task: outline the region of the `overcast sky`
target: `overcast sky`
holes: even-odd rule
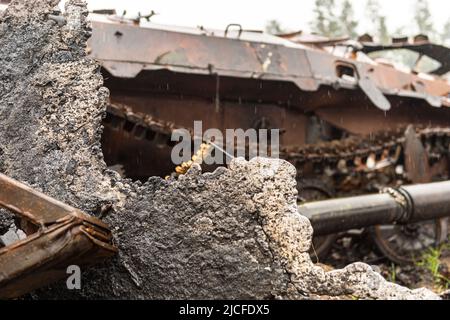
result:
[[[223,29],[230,23],[240,23],[244,29],[263,29],[268,20],[274,19],[279,20],[284,28],[292,30],[309,30],[309,23],[313,18],[313,10],[314,0],[125,0],[88,0],[89,9],[108,8],[115,8],[121,13],[125,8],[129,14],[135,14],[139,11],[143,14],[153,10],[160,14],[153,18],[151,22],[174,25],[189,26],[195,27],[201,25],[205,27]],[[413,17],[415,0],[379,0],[383,13],[388,19],[387,23],[392,33],[400,27],[405,26],[405,33],[410,35],[415,33],[412,17]],[[450,19],[450,0],[428,0],[435,22],[436,27],[441,30],[446,21]],[[360,33],[367,31],[367,21],[364,17],[364,8],[367,0],[353,0],[357,18],[360,23]]]

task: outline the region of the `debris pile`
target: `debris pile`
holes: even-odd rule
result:
[[[13,229],[14,227],[13,228],[14,223],[13,216],[8,212],[6,210],[0,209],[0,235],[2,235],[8,232],[10,228]],[[0,242],[0,246],[1,248],[1,244]]]
[[[0,236],[0,248],[14,243],[15,242],[26,238],[26,234],[21,230],[16,227],[14,223],[13,222],[10,226],[9,224],[9,230],[6,232],[2,232]]]
[[[86,26],[87,11],[83,0],[69,0],[64,15],[54,11],[58,0],[15,0],[0,17],[0,168],[2,172],[58,199],[101,218],[111,226],[119,254],[105,264],[83,271],[82,290],[68,291],[63,283],[39,290],[33,294],[33,298],[77,298],[202,299],[206,298],[299,299],[349,295],[360,298],[383,299],[438,299],[437,295],[426,289],[410,290],[386,281],[368,265],[357,263],[340,270],[327,272],[312,263],[308,253],[313,231],[308,220],[297,212],[296,169],[286,161],[257,158],[248,162],[242,159],[235,159],[228,169],[222,168],[204,175],[196,164],[184,176],[168,181],[155,177],[151,178],[144,184],[121,178],[116,172],[108,170],[104,162],[100,145],[101,121],[105,112],[108,93],[96,63],[86,58],[84,51],[89,32]]]

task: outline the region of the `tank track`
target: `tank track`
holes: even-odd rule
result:
[[[304,146],[297,148],[284,148],[282,154],[284,158],[296,164],[301,165],[308,162],[327,164],[335,164],[342,160],[355,160],[357,157],[363,159],[374,155],[385,158],[397,156],[398,148],[403,146],[405,139],[404,134],[406,127],[395,131],[392,131],[366,138],[358,137],[352,137],[337,141],[323,142],[317,144]],[[416,135],[422,142],[429,155],[430,161],[439,159],[444,155],[448,155],[450,142],[450,129],[435,127],[433,128],[416,129]]]
[[[107,108],[106,116],[103,121],[104,125],[108,126],[115,130],[124,130],[130,133],[137,139],[146,139],[151,141],[155,140],[158,135],[168,136],[170,137],[173,131],[177,129],[186,129],[192,132],[192,129],[176,126],[173,122],[161,120],[146,114],[138,112],[134,112],[130,107],[118,104],[109,104]]]
[[[282,148],[280,152],[280,156],[291,163],[299,169],[303,169],[305,165],[314,165],[316,173],[325,172],[330,176],[337,174],[348,175],[352,173],[373,172],[398,163],[405,140],[404,133],[406,128],[399,129],[366,137],[358,137],[354,136],[340,140],[319,143],[300,147]],[[178,126],[172,121],[161,120],[143,113],[135,112],[128,106],[116,104],[110,104],[107,109],[107,113],[104,124],[118,130],[125,130],[132,134],[136,139],[156,140],[159,135],[168,136],[168,142],[173,131],[177,129],[186,129],[192,134],[194,129]],[[416,134],[422,142],[428,152],[430,164],[448,156],[450,144],[450,129],[446,128],[432,127],[434,128],[416,128]]]

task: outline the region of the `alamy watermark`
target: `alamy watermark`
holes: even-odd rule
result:
[[[189,161],[203,143],[211,145],[209,153],[203,158],[203,162],[208,165],[220,165],[229,164],[233,158],[242,157],[249,160],[256,157],[260,157],[276,159],[279,159],[280,133],[280,129],[255,129],[251,128],[246,130],[242,129],[226,129],[225,132],[215,128],[210,128],[204,131],[202,121],[194,121],[194,126],[193,135],[188,129],[177,129],[172,132],[171,140],[178,143],[172,148],[171,158],[172,162],[176,165]]]
[[[66,286],[68,290],[80,290],[81,288],[81,270],[79,266],[77,265],[71,265],[67,267],[66,272],[69,275],[66,281]]]

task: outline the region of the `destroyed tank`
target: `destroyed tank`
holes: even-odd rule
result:
[[[297,283],[291,276],[305,284],[296,286],[303,298],[310,290],[324,290],[315,288],[309,270],[315,269],[314,275],[321,279],[319,287],[323,288],[337,284],[341,291],[330,289],[334,294],[364,292],[364,288],[350,289],[348,287],[366,283],[366,278],[379,278],[374,288],[372,280],[368,296],[377,297],[375,291],[386,292],[390,284],[383,286],[382,278],[369,267],[359,264],[340,272],[326,273],[320,268],[312,268],[312,262],[304,257],[304,251],[308,249],[312,231],[307,220],[296,214],[295,198],[296,192],[292,189],[293,167],[282,162],[260,159],[249,164],[245,161],[234,162],[240,169],[220,170],[229,174],[197,176],[190,182],[183,184],[188,178],[171,183],[178,184],[172,192],[160,179],[151,179],[145,187],[135,182],[126,187],[129,181],[120,178],[112,172],[106,172],[102,156],[98,147],[100,117],[104,115],[103,100],[107,96],[94,64],[87,60],[80,50],[85,40],[84,18],[80,13],[84,12],[84,4],[72,1],[67,6],[67,13],[64,17],[50,12],[51,1],[47,2],[42,11],[29,0],[23,5],[19,2],[5,19],[5,29],[12,32],[13,38],[2,38],[2,48],[7,48],[3,54],[4,61],[10,61],[9,56],[21,57],[6,69],[13,71],[11,76],[6,73],[4,84],[15,77],[20,79],[10,95],[4,95],[3,114],[14,121],[6,122],[2,134],[2,142],[13,155],[5,158],[14,160],[15,168],[5,168],[7,173],[20,177],[37,189],[0,174],[0,207],[6,209],[6,213],[14,213],[16,219],[10,228],[20,240],[9,239],[0,250],[0,264],[3,268],[0,276],[1,298],[13,298],[67,276],[67,265],[73,267],[89,265],[100,261],[117,253],[115,245],[120,244],[121,257],[92,277],[93,293],[105,296],[119,297],[121,289],[130,294],[126,288],[118,289],[129,285],[141,299],[143,293],[154,298],[154,288],[166,298],[172,294],[192,297],[200,291],[209,296],[217,291],[217,281],[206,281],[200,290],[192,286],[192,280],[186,287],[177,285],[173,291],[167,291],[168,285],[156,285],[154,281],[165,284],[167,279],[171,284],[178,283],[177,278],[190,278],[196,273],[202,280],[209,272],[198,265],[212,265],[213,274],[212,279],[219,279],[218,284],[228,284],[232,297],[241,286],[241,280],[249,281],[249,285],[242,286],[247,298],[254,282],[245,275],[264,270],[259,265],[259,254],[241,254],[240,248],[255,242],[244,240],[244,246],[228,242],[229,235],[236,229],[234,224],[222,224],[219,218],[218,229],[225,234],[225,242],[233,248],[229,254],[221,247],[212,263],[202,263],[205,258],[210,262],[211,251],[203,245],[209,243],[214,246],[216,233],[203,230],[213,238],[198,237],[197,228],[186,222],[195,212],[194,222],[203,211],[210,217],[211,212],[207,205],[209,199],[223,198],[211,206],[214,215],[220,213],[228,219],[229,210],[215,210],[219,207],[229,207],[234,216],[257,225],[249,228],[246,222],[238,222],[245,226],[241,231],[251,233],[250,239],[270,246],[263,246],[269,259],[270,270],[264,267],[268,289],[262,297],[280,296],[274,290],[274,281],[267,275],[282,276],[286,284]],[[348,217],[354,216],[345,207],[348,200],[369,206],[376,201],[380,218],[372,220],[382,223],[429,220],[448,215],[449,181],[442,184],[427,185],[387,189],[369,201],[359,198],[334,200],[345,204],[336,206]],[[153,129],[157,148],[163,148],[162,137],[179,126],[144,113],[140,113],[125,106],[115,107],[111,102],[105,122],[105,128],[120,131],[125,128],[124,137],[131,132],[135,140],[151,138]],[[330,217],[336,219],[334,212],[322,211],[333,207],[324,202],[310,207],[308,211],[315,230],[326,236],[328,222],[322,223]],[[200,263],[169,265],[175,272],[167,273],[166,262],[178,259],[173,254],[180,251],[180,235],[185,244],[188,255],[183,253],[180,257],[191,257],[197,243],[207,255],[200,258]],[[35,128],[36,111],[48,108],[50,120],[59,119],[47,127],[43,125],[36,128],[55,130],[61,135],[62,141],[45,134],[46,130],[23,130],[22,123],[30,123],[30,128]],[[235,270],[238,256],[245,256],[253,267],[249,273],[247,268],[240,268],[237,286],[223,277],[229,265]],[[194,194],[202,194],[202,198],[185,207],[185,190]],[[47,74],[58,85],[51,85],[40,101],[40,85],[46,84]],[[84,208],[84,212],[38,191],[43,190]],[[274,178],[272,171],[259,170],[270,163],[279,163],[282,167]],[[34,39],[45,40],[34,46],[39,60],[29,59],[28,47],[35,44]],[[416,133],[409,128],[404,146],[406,151],[409,142],[417,144]],[[236,198],[236,192],[228,193],[230,184],[238,191],[247,190],[255,193]],[[47,40],[54,40],[54,48],[64,55],[49,55]],[[21,20],[23,7],[36,16],[25,23]],[[111,280],[113,285],[105,292],[97,286],[104,283],[103,278]],[[131,242],[128,246],[139,250],[130,252],[124,246],[127,238],[138,239],[139,242]],[[116,162],[116,170],[124,169],[122,174],[129,175],[130,167]],[[352,222],[352,226],[371,226],[358,215],[356,224]],[[41,144],[57,149],[56,157],[47,157],[50,150],[46,147],[41,149]],[[354,274],[361,279],[348,285],[341,285]],[[150,229],[145,228],[136,220],[139,216],[150,224]],[[285,235],[295,236],[299,230],[303,230],[298,239],[284,240]],[[118,209],[112,209],[110,193],[114,193]],[[271,127],[268,120],[259,122],[257,127]],[[114,144],[104,136],[104,149]],[[159,239],[171,240],[174,245],[160,244]],[[98,218],[107,218],[111,223],[111,229]],[[185,228],[175,233],[169,233],[176,228],[179,223]],[[50,289],[51,295],[61,297],[57,290]],[[70,164],[60,166],[63,158],[69,160]],[[153,201],[152,196],[163,195],[162,199]],[[346,230],[346,223],[341,223],[339,230]],[[26,150],[30,144],[32,150],[40,149],[37,153]],[[157,218],[156,224],[147,219],[153,216]],[[169,202],[173,208],[161,210]],[[42,30],[42,34],[28,32],[31,30]],[[212,283],[211,289],[205,289],[205,283]],[[131,256],[137,258],[138,266],[133,263]],[[291,272],[285,277],[286,264]],[[17,47],[15,39],[24,39]],[[388,291],[391,298],[396,296],[394,291]],[[37,98],[20,100],[19,96]],[[395,287],[405,295],[405,288]],[[280,202],[279,206],[272,207],[275,200]],[[360,205],[364,217],[367,210]],[[254,230],[258,231],[260,239],[255,237]],[[286,288],[282,283],[280,291],[285,292]],[[155,277],[151,276],[154,269],[158,270]],[[307,213],[305,208],[299,208],[300,212]],[[141,204],[141,210],[132,202]],[[157,247],[153,255],[149,250]],[[126,228],[129,222],[134,229]],[[257,212],[251,202],[256,202]],[[433,210],[423,210],[431,205]],[[159,220],[166,214],[167,220]],[[222,99],[217,99],[220,108]],[[388,213],[382,208],[391,208]],[[41,172],[30,172],[42,168]],[[259,190],[254,192],[253,184]],[[216,261],[229,261],[225,264]],[[133,160],[139,159],[138,153]],[[199,211],[198,203],[203,207]],[[187,287],[191,290],[179,290]],[[111,164],[111,157],[106,160]],[[84,172],[75,173],[79,169]],[[309,190],[303,186],[301,190]],[[176,217],[178,222],[172,223]],[[324,282],[324,276],[329,279]],[[19,67],[16,71],[14,64]],[[221,271],[217,277],[217,270]]]
[[[299,202],[378,192],[384,188],[410,183],[423,183],[448,179],[448,154],[450,139],[450,83],[442,76],[450,70],[449,49],[443,46],[432,44],[423,36],[416,37],[413,42],[395,40],[391,46],[378,46],[366,38],[358,42],[342,39],[329,39],[297,33],[275,36],[256,31],[243,30],[240,25],[230,24],[224,31],[164,26],[148,23],[144,26],[115,16],[93,14],[91,18],[93,31],[88,48],[90,56],[100,62],[106,85],[111,93],[107,116],[104,120],[103,151],[107,164],[129,178],[144,181],[151,176],[167,176],[175,169],[170,157],[174,142],[170,140],[172,131],[178,128],[192,129],[194,121],[202,120],[204,130],[209,128],[280,129],[280,156],[295,165],[298,172]],[[410,261],[410,253],[444,241],[447,236],[447,222],[441,219],[427,223],[404,226],[378,226],[371,229],[371,233],[382,252],[396,263]],[[432,59],[439,66],[425,74],[417,70],[405,71],[386,60],[369,58],[374,53],[395,49],[409,50],[416,53],[419,61],[423,58]],[[329,236],[316,239],[315,251],[320,255],[325,254],[336,237]]]

